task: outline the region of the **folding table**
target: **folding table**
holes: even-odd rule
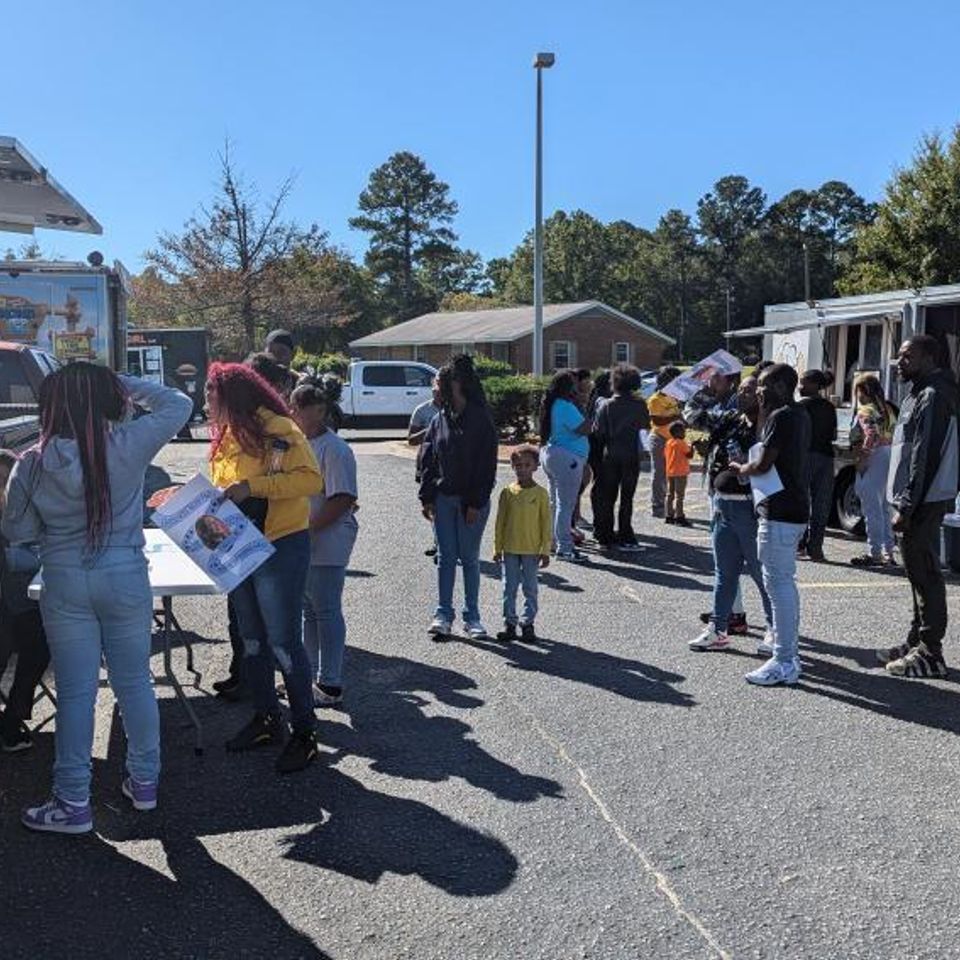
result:
[[[154,610],[154,619],[163,639],[164,675],[187,714],[195,732],[195,751],[199,756],[203,751],[203,734],[202,725],[173,670],[172,661],[172,642],[174,635],[179,635],[185,648],[187,670],[194,675],[193,687],[198,688],[202,676],[194,665],[192,645],[173,611],[173,598],[178,596],[219,595],[221,592],[213,581],[160,529],[144,529],[146,542],[144,552],[149,564],[149,577],[153,598],[160,600],[160,608]],[[30,587],[29,596],[38,601],[43,588],[41,575],[37,575]]]

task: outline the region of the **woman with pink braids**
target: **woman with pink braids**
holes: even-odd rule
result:
[[[143,545],[143,487],[145,470],[162,447],[179,432],[191,415],[193,402],[179,391],[115,374],[104,367],[78,361],[47,377],[40,391],[41,442],[18,462],[11,476],[3,519],[3,535],[12,543],[39,542],[44,579],[41,609],[53,663],[58,698],[53,789],[49,800],[23,812],[22,823],[32,830],[77,834],[93,829],[89,795],[94,717],[101,657],[105,657],[110,683],[119,703],[128,745],[127,772],[121,790],[137,811],[156,808],[160,758],[159,716],[149,670],[152,600]],[[132,419],[134,404],[142,414]]]

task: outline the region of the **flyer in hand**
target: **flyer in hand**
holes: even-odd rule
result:
[[[232,591],[275,552],[275,548],[240,510],[203,476],[198,474],[164,501],[153,513],[152,520],[226,593]]]
[[[710,379],[715,374],[732,375],[742,372],[742,363],[726,350],[719,349],[673,380],[663,388],[663,392],[682,402],[688,401],[701,390],[709,385]]]

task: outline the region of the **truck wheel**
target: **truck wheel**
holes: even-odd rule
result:
[[[837,476],[834,486],[834,494],[836,511],[839,524],[842,529],[848,533],[857,534],[863,534],[865,526],[859,500],[856,494],[854,480],[855,472],[853,467],[847,467]]]

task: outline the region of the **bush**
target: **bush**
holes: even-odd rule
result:
[[[310,354],[298,349],[295,355],[291,365],[297,372],[312,371],[315,375],[334,374],[342,379],[346,379],[351,359],[343,353],[336,353]]]
[[[537,378],[529,375],[519,376],[510,376],[490,377],[484,381],[483,386],[496,426],[501,433],[509,433],[519,440],[525,440],[531,432],[536,432],[536,419],[539,414],[541,400],[549,382],[549,378]]]
[[[478,377],[482,380],[486,380],[492,378],[509,378],[515,376],[515,371],[508,362],[495,360],[483,355],[476,355],[472,358]]]

